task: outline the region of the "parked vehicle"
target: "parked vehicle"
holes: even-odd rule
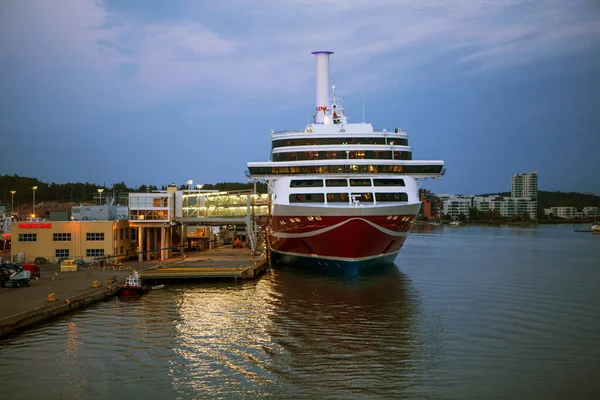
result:
[[[40,267],[36,264],[27,263],[23,263],[22,266],[25,270],[30,272],[31,278],[40,278],[41,274]]]
[[[0,287],[17,287],[30,286],[31,272],[24,269],[22,265],[11,263],[2,263],[0,266]]]

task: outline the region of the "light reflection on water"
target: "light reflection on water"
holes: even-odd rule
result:
[[[574,235],[568,227],[515,228],[459,227],[412,233],[395,265],[368,276],[347,277],[310,274],[288,269],[273,270],[259,280],[240,283],[211,282],[195,285],[171,285],[142,297],[114,299],[33,330],[0,341],[0,373],[7,398],[238,398],[242,397],[295,398],[517,398],[592,398],[599,392],[600,324],[597,313],[600,308],[598,253],[600,237]],[[23,371],[35,380],[35,385],[23,385]]]

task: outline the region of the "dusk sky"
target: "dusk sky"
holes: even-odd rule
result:
[[[89,182],[106,185],[123,181],[129,186],[180,184],[191,178],[195,183],[246,182],[246,162],[269,160],[269,130],[303,129],[315,105],[315,66],[311,50],[331,50],[331,82],[344,101],[350,122],[361,122],[364,98],[365,120],[378,129],[406,128],[414,159],[440,159],[446,161],[447,175],[440,181],[428,181],[425,187],[437,193],[474,194],[510,191],[511,174],[538,171],[540,189],[600,193],[600,2],[593,0],[269,0],[254,1],[148,0],[1,0],[0,9],[0,174],[31,176],[48,183]]]

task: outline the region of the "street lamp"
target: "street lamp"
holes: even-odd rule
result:
[[[188,184],[188,190],[191,190],[191,185],[193,184],[193,180],[188,180],[189,181],[186,181],[187,186]]]
[[[12,190],[10,191],[11,195],[11,214],[14,214],[14,194],[17,192],[14,190]]]
[[[104,190],[103,188],[98,188],[97,190],[99,194],[99,204],[102,205],[101,198],[101,196]]]
[[[32,217],[35,218],[35,193],[38,188],[38,186],[34,186],[32,187],[33,193],[33,198],[32,213]]]
[[[75,217],[71,216],[72,228],[72,239],[71,237],[72,244],[72,251],[73,249],[71,256],[72,259],[75,259],[75,237],[74,239],[75,233],[74,235],[75,231],[74,218]]]
[[[203,185],[199,184],[197,184],[196,187],[197,190],[201,190],[203,187]]]

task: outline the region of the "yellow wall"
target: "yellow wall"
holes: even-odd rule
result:
[[[55,262],[60,258],[56,254],[56,249],[68,249],[68,258],[90,261],[97,256],[88,256],[87,249],[104,249],[104,257],[117,255],[116,260],[127,259],[127,253],[131,254],[135,252],[135,244],[131,240],[131,232],[128,221],[37,221],[35,222],[16,222],[11,225],[11,252],[14,258],[18,253],[24,253],[26,262],[33,262],[36,257],[44,257],[49,262]],[[103,233],[105,238],[101,241],[93,241],[87,240],[87,233]],[[54,233],[63,233],[70,234],[70,240],[64,241],[54,241]],[[19,241],[19,234],[36,234],[36,241]],[[121,229],[123,233],[123,239],[121,239]]]

